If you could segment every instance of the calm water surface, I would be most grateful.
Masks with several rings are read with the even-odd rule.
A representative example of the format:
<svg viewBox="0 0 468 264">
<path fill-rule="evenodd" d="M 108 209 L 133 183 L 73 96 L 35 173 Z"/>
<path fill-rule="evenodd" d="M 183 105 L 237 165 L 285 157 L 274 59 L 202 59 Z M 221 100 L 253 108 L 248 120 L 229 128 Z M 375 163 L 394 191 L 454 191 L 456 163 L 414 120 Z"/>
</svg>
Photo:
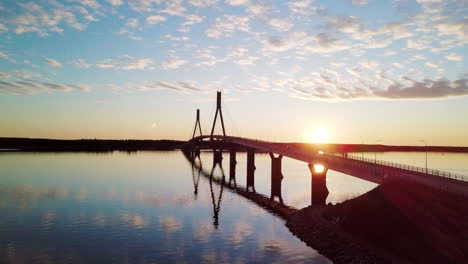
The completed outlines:
<svg viewBox="0 0 468 264">
<path fill-rule="evenodd" d="M 208 179 L 192 174 L 192 167 L 180 151 L 166 152 L 140 152 L 132 153 L 116 152 L 103 154 L 87 153 L 0 153 L 0 263 L 175 263 L 331 263 L 327 259 L 289 233 L 283 221 L 252 202 L 215 184 L 210 186 Z M 311 189 L 310 175 L 307 164 L 283 157 L 283 173 L 282 194 L 285 203 L 299 209 L 310 205 Z M 327 175 L 327 185 L 330 192 L 326 202 L 337 203 L 358 196 L 376 187 L 376 184 L 330 170 Z M 428 167 L 464 174 L 468 171 L 468 154 L 428 153 Z M 255 186 L 258 192 L 269 196 L 271 163 L 268 155 L 256 154 Z M 425 163 L 424 153 L 397 153 L 377 153 L 377 158 L 419 166 Z M 236 175 L 238 185 L 246 186 L 246 153 L 238 153 Z M 201 155 L 203 168 L 210 172 L 212 165 L 212 153 L 205 152 Z M 224 153 L 224 173 L 229 179 L 229 153 Z M 223 175 L 218 167 L 214 174 L 216 178 Z M 366 153 L 365 157 L 374 157 L 374 153 Z"/>
<path fill-rule="evenodd" d="M 200 263 L 330 263 L 327 259 L 289 233 L 282 220 L 247 200 L 215 185 L 210 188 L 209 181 L 202 177 L 198 183 L 198 195 L 194 196 L 194 185 L 191 167 L 180 151 L 168 152 L 139 152 L 131 154 L 117 152 L 106 154 L 80 153 L 0 153 L 0 263 Z M 290 176 L 284 190 L 287 201 L 297 205 L 306 205 L 310 199 L 310 179 L 306 165 L 289 160 Z M 258 192 L 269 194 L 269 158 L 265 155 L 257 155 L 256 187 Z M 238 184 L 245 184 L 245 154 L 238 154 Z M 202 159 L 206 168 L 211 166 L 211 153 L 202 153 Z M 214 225 L 214 207 L 220 205 L 218 225 Z M 228 155 L 225 155 L 225 166 L 228 173 Z M 219 169 L 214 175 L 220 176 Z"/>
</svg>

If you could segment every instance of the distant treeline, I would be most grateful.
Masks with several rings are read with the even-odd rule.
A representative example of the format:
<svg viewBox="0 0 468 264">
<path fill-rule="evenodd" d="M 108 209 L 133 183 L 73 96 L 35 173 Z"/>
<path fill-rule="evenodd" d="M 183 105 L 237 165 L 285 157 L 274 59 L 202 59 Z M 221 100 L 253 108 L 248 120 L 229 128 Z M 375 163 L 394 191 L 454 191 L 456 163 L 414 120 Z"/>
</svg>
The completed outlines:
<svg viewBox="0 0 468 264">
<path fill-rule="evenodd" d="M 49 139 L 21 138 L 0 138 L 0 150 L 42 151 L 110 151 L 117 150 L 126 151 L 149 150 L 172 150 L 190 146 L 187 141 L 169 140 L 116 140 L 94 139 L 65 140 Z M 321 151 L 334 153 L 341 152 L 368 152 L 401 151 L 410 152 L 408 151 L 429 152 L 468 152 L 468 147 L 434 146 L 399 146 L 377 145 L 349 144 L 321 144 L 299 143 L 276 143 L 281 145 L 286 144 L 292 147 L 309 149 L 313 151 Z M 233 144 L 226 144 L 222 142 L 206 142 L 199 145 L 204 149 L 208 149 L 212 147 L 228 150 L 234 148 Z M 245 151 L 244 147 L 237 145 L 238 151 Z"/>
<path fill-rule="evenodd" d="M 31 151 L 109 151 L 118 150 L 125 151 L 148 150 L 171 150 L 176 149 L 185 143 L 185 141 L 169 140 L 114 140 L 92 139 L 67 140 L 47 139 L 15 138 L 0 138 L 0 149 Z"/>
</svg>

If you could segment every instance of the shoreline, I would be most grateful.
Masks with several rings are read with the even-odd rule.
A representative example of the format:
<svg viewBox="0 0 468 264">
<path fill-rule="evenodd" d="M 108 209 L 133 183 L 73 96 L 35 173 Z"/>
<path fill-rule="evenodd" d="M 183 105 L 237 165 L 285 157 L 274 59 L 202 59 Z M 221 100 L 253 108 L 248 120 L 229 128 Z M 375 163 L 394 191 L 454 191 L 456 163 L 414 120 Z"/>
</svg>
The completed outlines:
<svg viewBox="0 0 468 264">
<path fill-rule="evenodd" d="M 156 150 L 174 150 L 182 148 L 190 141 L 162 139 L 164 140 L 130 139 L 115 140 L 111 139 L 56 139 L 26 138 L 0 137 L 0 152 L 13 151 L 33 151 L 37 152 L 46 151 L 89 151 L 93 152 L 98 151 L 112 151 L 116 150 L 125 151 Z M 444 146 L 405 146 L 383 145 L 347 144 L 328 144 L 298 143 L 291 142 L 289 143 L 277 143 L 306 150 L 315 151 L 323 151 L 331 153 L 371 152 L 433 152 L 468 153 L 468 147 Z M 204 148 L 209 148 L 206 142 Z M 217 147 L 224 147 L 221 144 Z"/>
</svg>

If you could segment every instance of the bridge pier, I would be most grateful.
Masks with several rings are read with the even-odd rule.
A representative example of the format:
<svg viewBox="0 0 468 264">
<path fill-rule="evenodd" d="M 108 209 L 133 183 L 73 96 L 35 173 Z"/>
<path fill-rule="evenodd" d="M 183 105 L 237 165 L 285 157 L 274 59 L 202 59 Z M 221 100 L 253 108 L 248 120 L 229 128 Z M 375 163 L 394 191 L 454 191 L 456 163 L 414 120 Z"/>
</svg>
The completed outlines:
<svg viewBox="0 0 468 264">
<path fill-rule="evenodd" d="M 197 147 L 196 147 L 190 151 L 190 158 L 193 163 L 198 156 L 199 161 L 200 159 L 201 161 L 200 156 L 200 149 Z"/>
<path fill-rule="evenodd" d="M 271 158 L 271 193 L 270 200 L 273 200 L 275 196 L 279 199 L 280 203 L 283 204 L 281 186 L 283 178 L 282 171 L 282 155 L 275 157 L 273 153 L 270 152 L 269 154 Z"/>
<path fill-rule="evenodd" d="M 326 166 L 322 165 L 322 167 L 316 166 L 315 167 L 313 163 L 309 163 L 308 166 L 311 173 L 311 204 L 316 205 L 325 205 L 327 197 L 329 193 L 326 184 L 326 176 L 328 169 Z"/>
<path fill-rule="evenodd" d="M 222 161 L 223 159 L 222 154 L 222 150 L 218 150 L 214 149 L 213 152 L 213 167 L 217 164 L 219 164 L 221 168 L 222 166 Z"/>
<path fill-rule="evenodd" d="M 248 191 L 250 186 L 253 192 L 257 192 L 255 190 L 255 180 L 254 176 L 256 167 L 255 166 L 255 152 L 252 150 L 248 150 L 247 153 L 247 182 L 246 191 Z"/>
<path fill-rule="evenodd" d="M 232 185 L 231 184 L 232 181 L 235 187 L 236 185 L 236 163 L 237 165 L 236 156 L 236 152 L 234 151 L 230 151 L 230 161 L 229 176 L 229 180 L 228 185 Z"/>
</svg>

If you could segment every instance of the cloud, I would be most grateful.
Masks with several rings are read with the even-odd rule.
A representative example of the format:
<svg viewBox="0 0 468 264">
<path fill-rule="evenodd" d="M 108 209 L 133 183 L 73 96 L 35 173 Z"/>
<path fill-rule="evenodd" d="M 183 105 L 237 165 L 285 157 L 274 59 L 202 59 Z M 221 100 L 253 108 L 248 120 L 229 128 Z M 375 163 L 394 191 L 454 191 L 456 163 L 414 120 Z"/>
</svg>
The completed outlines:
<svg viewBox="0 0 468 264">
<path fill-rule="evenodd" d="M 94 8 L 94 14 L 89 12 L 84 6 L 69 5 L 65 6 L 58 2 L 52 2 L 47 6 L 41 6 L 33 2 L 17 4 L 22 8 L 17 10 L 18 13 L 13 15 L 7 22 L 13 26 L 15 34 L 37 33 L 39 36 L 43 37 L 48 36 L 51 32 L 60 33 L 64 33 L 64 26 L 67 26 L 76 30 L 82 31 L 86 28 L 87 24 L 79 21 L 79 18 L 88 22 L 94 22 L 98 21 L 95 15 L 103 15 L 96 10 L 101 6 L 95 1 L 90 0 L 80 1 L 80 4 Z"/>
<path fill-rule="evenodd" d="M 426 62 L 425 65 L 432 68 L 438 68 L 438 65 L 434 63 L 430 62 Z"/>
<path fill-rule="evenodd" d="M 155 24 L 163 22 L 167 20 L 167 18 L 163 16 L 157 15 L 152 15 L 154 16 L 150 16 L 146 18 L 146 22 L 149 24 Z"/>
<path fill-rule="evenodd" d="M 185 16 L 186 21 L 181 25 L 183 26 L 187 26 L 197 24 L 202 22 L 204 18 L 197 15 L 190 14 Z"/>
<path fill-rule="evenodd" d="M 51 93 L 55 91 L 68 92 L 73 90 L 90 91 L 91 89 L 90 85 L 80 84 L 64 84 L 51 81 L 44 78 L 41 75 L 33 73 L 20 71 L 14 71 L 10 73 L 0 73 L 3 80 L 0 80 L 0 94 L 17 95 L 25 94 L 29 95 L 33 95 L 44 92 Z"/>
<path fill-rule="evenodd" d="M 278 31 L 287 31 L 293 27 L 293 24 L 289 22 L 289 21 L 285 19 L 273 18 L 268 21 L 268 24 Z"/>
<path fill-rule="evenodd" d="M 321 82 L 316 78 L 311 78 L 300 80 L 289 80 L 288 84 L 291 88 L 292 93 L 291 96 L 296 98 L 314 100 L 330 100 L 334 101 L 339 100 L 374 99 L 386 99 L 390 100 L 405 99 L 440 99 L 450 97 L 468 96 L 468 79 L 462 79 L 451 81 L 445 79 L 437 80 L 424 79 L 423 81 L 417 81 L 405 76 L 400 78 L 404 83 L 382 76 L 381 80 L 389 84 L 383 87 L 371 84 L 359 79 L 356 82 L 350 83 L 345 80 L 335 79 L 338 81 L 331 81 L 332 85 L 328 87 L 322 84 L 328 82 L 326 79 Z"/>
<path fill-rule="evenodd" d="M 456 96 L 464 96 L 468 95 L 468 79 L 462 79 L 454 81 L 442 80 L 436 81 L 427 79 L 423 81 L 419 82 L 412 80 L 408 78 L 408 80 L 413 84 L 410 86 L 405 86 L 400 83 L 390 86 L 386 90 L 378 91 L 379 90 L 374 91 L 374 95 L 385 98 L 396 99 L 404 99 L 427 98 L 442 98 Z"/>
<path fill-rule="evenodd" d="M 2 33 L 8 31 L 8 28 L 4 25 L 0 23 L 0 33 Z"/>
<path fill-rule="evenodd" d="M 122 28 L 117 32 L 116 33 L 116 34 L 121 35 L 126 35 L 130 38 L 128 39 L 137 40 L 142 40 L 142 37 L 136 36 L 134 33 L 134 32 L 127 30 L 129 29 Z"/>
<path fill-rule="evenodd" d="M 86 6 L 88 6 L 94 9 L 96 9 L 100 8 L 100 5 L 97 1 L 93 0 L 80 0 L 80 3 Z"/>
<path fill-rule="evenodd" d="M 442 1 L 443 0 L 415 0 L 419 3 L 438 3 Z"/>
<path fill-rule="evenodd" d="M 142 69 L 146 69 L 149 65 L 153 63 L 152 59 L 145 58 L 147 59 L 139 59 L 132 61 L 127 64 L 122 66 L 121 69 L 126 70 Z"/>
<path fill-rule="evenodd" d="M 139 22 L 138 19 L 134 18 L 130 18 L 132 19 L 127 19 L 127 22 L 126 20 L 125 26 L 126 26 L 130 27 L 135 28 L 139 26 Z"/>
<path fill-rule="evenodd" d="M 183 15 L 186 10 L 186 8 L 182 6 L 182 4 L 181 0 L 167 0 L 163 2 L 166 4 L 166 8 L 158 11 L 161 13 L 165 13 L 169 15 L 176 16 L 183 16 Z"/>
<path fill-rule="evenodd" d="M 188 4 L 189 3 L 194 6 L 201 7 L 203 7 L 215 5 L 218 1 L 219 0 L 188 0 Z"/>
<path fill-rule="evenodd" d="M 121 0 L 107 0 L 110 4 L 114 6 L 118 6 L 123 5 L 123 1 Z"/>
<path fill-rule="evenodd" d="M 183 65 L 187 63 L 187 61 L 174 56 L 172 56 L 162 63 L 161 66 L 164 69 L 176 69 Z"/>
<path fill-rule="evenodd" d="M 186 41 L 191 40 L 188 37 L 184 36 L 179 36 L 181 37 L 170 35 L 172 34 L 166 34 L 164 37 L 170 40 L 175 41 Z"/>
<path fill-rule="evenodd" d="M 224 15 L 223 17 L 219 17 L 215 19 L 214 23 L 205 31 L 207 36 L 211 38 L 230 37 L 234 31 L 239 30 L 237 31 L 249 32 L 250 28 L 249 27 L 249 17 L 244 16 Z"/>
<path fill-rule="evenodd" d="M 158 90 L 170 90 L 189 93 L 194 92 L 200 92 L 201 90 L 188 82 L 184 82 L 180 81 L 175 83 L 171 83 L 163 81 L 152 81 L 154 82 L 149 82 L 144 84 L 136 85 L 135 84 L 134 88 L 141 91 Z"/>
<path fill-rule="evenodd" d="M 73 62 L 74 65 L 79 68 L 85 69 L 93 67 L 98 68 L 105 69 L 109 69 L 134 70 L 144 70 L 149 68 L 149 66 L 153 64 L 153 60 L 149 58 L 136 59 L 127 55 L 119 56 L 119 59 L 107 59 L 99 61 L 95 63 L 88 63 L 83 59 L 79 59 Z"/>
<path fill-rule="evenodd" d="M 458 21 L 460 22 L 446 23 L 441 23 L 436 25 L 436 29 L 437 29 L 439 35 L 453 35 L 457 36 L 458 39 L 463 40 L 468 40 L 468 27 L 467 22 L 463 21 Z"/>
<path fill-rule="evenodd" d="M 250 14 L 256 15 L 258 16 L 263 14 L 270 10 L 270 8 L 262 4 L 258 3 L 253 3 L 255 4 L 250 4 L 247 8 L 247 12 L 252 13 Z"/>
<path fill-rule="evenodd" d="M 430 41 L 425 40 L 421 39 L 408 39 L 407 42 L 407 47 L 411 49 L 415 49 L 420 50 L 429 48 L 430 44 Z"/>
<path fill-rule="evenodd" d="M 246 5 L 249 3 L 249 0 L 225 0 L 226 3 L 233 6 Z"/>
<path fill-rule="evenodd" d="M 458 54 L 454 53 L 452 53 L 444 57 L 448 60 L 453 61 L 462 61 L 462 56 Z"/>
<path fill-rule="evenodd" d="M 259 58 L 257 57 L 251 56 L 246 57 L 235 61 L 233 62 L 240 65 L 251 65 L 255 63 Z"/>
<path fill-rule="evenodd" d="M 360 6 L 364 6 L 368 4 L 370 4 L 368 3 L 372 0 L 353 0 L 351 1 L 353 5 Z"/>
<path fill-rule="evenodd" d="M 44 58 L 44 61 L 48 64 L 54 67 L 58 67 L 62 68 L 63 66 L 60 62 L 54 59 L 46 58 Z"/>
<path fill-rule="evenodd" d="M 5 53 L 0 51 L 0 58 L 3 59 L 8 59 L 9 58 L 8 54 Z"/>
</svg>

